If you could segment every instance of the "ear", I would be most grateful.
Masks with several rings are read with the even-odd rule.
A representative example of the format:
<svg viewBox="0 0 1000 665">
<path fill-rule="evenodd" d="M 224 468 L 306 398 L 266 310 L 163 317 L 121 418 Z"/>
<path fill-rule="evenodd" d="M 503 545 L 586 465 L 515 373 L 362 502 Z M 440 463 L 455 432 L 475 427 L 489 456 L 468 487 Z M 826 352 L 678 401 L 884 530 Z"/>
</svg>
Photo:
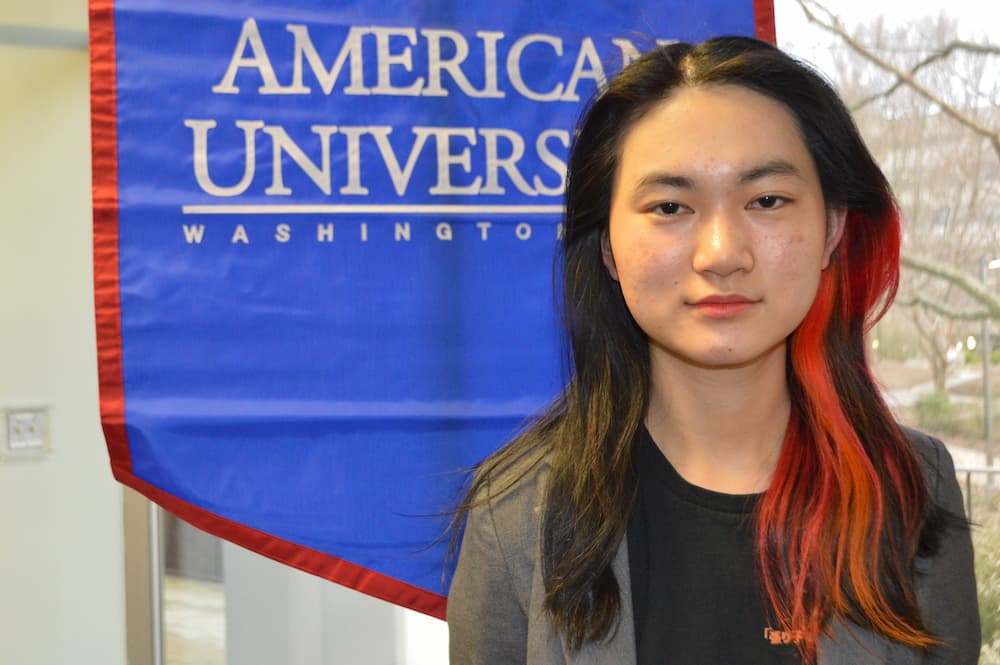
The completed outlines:
<svg viewBox="0 0 1000 665">
<path fill-rule="evenodd" d="M 609 232 L 606 230 L 601 233 L 601 250 L 603 262 L 611 278 L 615 281 L 619 280 L 617 269 L 610 243 Z"/>
<path fill-rule="evenodd" d="M 826 233 L 827 237 L 822 258 L 821 268 L 826 269 L 829 265 L 833 253 L 839 244 L 845 230 L 846 222 L 847 208 L 843 206 L 832 206 L 827 208 Z"/>
</svg>

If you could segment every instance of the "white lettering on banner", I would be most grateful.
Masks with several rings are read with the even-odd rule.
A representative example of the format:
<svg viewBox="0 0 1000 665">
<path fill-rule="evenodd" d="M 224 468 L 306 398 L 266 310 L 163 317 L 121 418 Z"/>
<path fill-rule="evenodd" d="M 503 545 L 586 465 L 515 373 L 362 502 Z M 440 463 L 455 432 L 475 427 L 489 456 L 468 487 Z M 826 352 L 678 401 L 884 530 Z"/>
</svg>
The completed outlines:
<svg viewBox="0 0 1000 665">
<path fill-rule="evenodd" d="M 435 228 L 436 237 L 440 240 L 447 241 L 451 241 L 453 238 L 453 230 L 451 225 L 446 222 L 440 222 Z"/>
<path fill-rule="evenodd" d="M 183 224 L 183 231 L 185 239 L 188 244 L 200 244 L 203 238 L 205 228 L 204 224 L 193 225 Z"/>
<path fill-rule="evenodd" d="M 523 214 L 536 214 L 544 204 L 447 202 L 438 206 L 419 197 L 562 197 L 571 136 L 567 128 L 531 128 L 423 125 L 396 127 L 365 119 L 373 124 L 345 125 L 341 121 L 350 116 L 350 103 L 324 106 L 337 114 L 338 125 L 318 121 L 308 128 L 256 119 L 226 119 L 234 125 L 218 128 L 219 119 L 186 117 L 183 122 L 191 131 L 194 180 L 201 194 L 224 199 L 254 194 L 254 205 L 229 205 L 229 209 L 263 207 L 272 213 L 284 204 L 261 203 L 261 197 L 288 198 L 319 193 L 327 197 L 369 197 L 371 187 L 386 191 L 390 182 L 398 200 L 363 202 L 360 207 L 391 207 L 410 197 L 413 207 L 433 207 L 437 213 L 460 205 L 493 215 L 502 207 L 517 207 Z M 454 95 L 481 101 L 518 96 L 532 103 L 576 103 L 605 84 L 608 63 L 626 65 L 638 58 L 641 50 L 628 38 L 614 37 L 597 40 L 587 35 L 564 36 L 539 32 L 513 34 L 483 29 L 468 34 L 456 29 L 413 26 L 311 26 L 301 23 L 278 23 L 247 17 L 242 23 L 220 77 L 205 81 L 215 95 L 326 95 L 442 98 Z M 271 166 L 257 160 L 259 133 L 270 139 Z M 188 244 L 200 244 L 204 228 L 184 226 Z M 289 242 L 292 230 L 278 225 L 274 231 L 277 242 Z M 200 202 L 181 206 L 185 215 L 216 204 Z M 312 206 L 356 206 L 349 202 L 312 202 Z M 230 242 L 249 244 L 245 229 Z M 318 229 L 319 242 L 332 242 L 332 224 L 328 240 Z M 406 102 L 416 109 L 430 100 Z M 362 225 L 360 238 L 367 243 L 367 227 Z M 412 191 L 415 173 L 422 191 Z M 480 228 L 484 241 L 488 234 L 488 226 Z"/>
<path fill-rule="evenodd" d="M 428 237 L 430 225 L 417 224 L 415 228 L 412 222 L 406 221 L 392 223 L 392 239 L 396 242 L 409 242 L 414 238 L 414 227 L 418 237 Z M 526 222 L 519 222 L 512 227 L 506 224 L 498 228 L 500 235 L 509 234 L 513 230 L 513 236 L 522 242 L 534 238 L 534 227 Z M 206 224 L 182 224 L 182 232 L 185 243 L 201 245 L 205 237 Z M 453 223 L 441 221 L 433 225 L 433 236 L 437 241 L 452 242 L 455 238 L 455 228 Z M 334 222 L 316 223 L 316 244 L 326 244 L 334 242 Z M 293 224 L 286 222 L 275 224 L 273 237 L 275 242 L 283 244 L 289 242 L 294 232 Z M 230 244 L 250 244 L 249 234 L 244 224 L 238 223 L 233 228 L 230 237 Z M 480 241 L 489 242 L 496 238 L 490 231 L 496 229 L 492 221 L 478 221 L 473 224 L 477 228 Z M 358 227 L 358 238 L 360 242 L 369 242 L 368 222 L 359 222 Z M 557 240 L 562 238 L 563 228 L 561 223 L 556 226 L 554 235 Z"/>
<path fill-rule="evenodd" d="M 640 52 L 636 48 L 630 40 L 619 38 L 612 38 L 612 43 L 618 48 L 621 55 L 621 65 L 623 68 L 629 65 L 640 56 Z"/>
<path fill-rule="evenodd" d="M 195 175 L 198 184 L 205 192 L 218 197 L 229 197 L 241 195 L 250 186 L 256 169 L 255 148 L 255 131 L 264 127 L 264 123 L 260 121 L 239 120 L 235 122 L 236 126 L 243 130 L 245 146 L 244 151 L 244 172 L 240 181 L 235 185 L 228 187 L 218 186 L 213 183 L 208 172 L 208 158 L 207 139 L 208 131 L 216 126 L 216 120 L 185 120 L 185 126 L 191 128 L 193 133 L 193 163 Z"/>
<path fill-rule="evenodd" d="M 570 80 L 566 86 L 566 90 L 561 99 L 565 101 L 580 101 L 580 96 L 576 93 L 576 88 L 581 78 L 587 78 L 595 81 L 598 88 L 605 85 L 606 79 L 603 66 L 598 55 L 592 39 L 588 37 L 583 40 Z M 584 69 L 585 65 L 589 65 L 589 69 Z"/>
<path fill-rule="evenodd" d="M 529 34 L 517 40 L 512 47 L 507 58 L 507 72 L 509 80 L 517 91 L 523 96 L 534 101 L 552 101 L 560 99 L 564 85 L 559 83 L 550 91 L 543 93 L 537 92 L 529 88 L 524 82 L 521 70 L 520 61 L 524 49 L 529 45 L 535 43 L 542 43 L 549 44 L 557 56 L 562 56 L 563 50 L 562 39 L 551 35 L 537 34 Z"/>
<path fill-rule="evenodd" d="M 478 192 L 482 178 L 477 175 L 471 184 L 464 186 L 451 185 L 451 165 L 461 166 L 467 174 L 471 171 L 470 149 L 466 147 L 456 155 L 451 152 L 451 137 L 465 138 L 472 146 L 476 144 L 475 130 L 471 128 L 426 128 L 414 127 L 414 131 L 423 130 L 431 131 L 435 136 L 437 148 L 437 184 L 428 191 L 433 195 L 453 195 L 474 194 Z"/>
<path fill-rule="evenodd" d="M 476 226 L 480 229 L 481 233 L 481 239 L 485 242 L 488 238 L 488 231 L 491 227 L 493 223 L 486 221 L 481 221 L 476 223 Z"/>
<path fill-rule="evenodd" d="M 563 205 L 529 205 L 488 204 L 482 205 L 440 204 L 289 204 L 209 204 L 203 205 L 195 204 L 181 206 L 182 213 L 186 215 L 212 215 L 335 214 L 446 214 L 469 215 L 492 214 L 557 215 L 563 212 Z"/>
<path fill-rule="evenodd" d="M 343 195 L 368 195 L 368 189 L 361 184 L 360 154 L 360 135 L 367 133 L 370 128 L 364 127 L 342 127 L 341 132 L 347 138 L 347 160 L 348 172 L 346 185 L 340 188 L 339 193 Z"/>
<path fill-rule="evenodd" d="M 279 126 L 265 126 L 261 130 L 272 137 L 273 175 L 272 185 L 264 191 L 269 195 L 290 195 L 293 191 L 284 185 L 282 176 L 283 172 L 282 153 L 287 153 L 292 159 L 318 187 L 324 194 L 331 195 L 330 155 L 329 146 L 331 134 L 337 131 L 337 127 L 332 125 L 314 125 L 309 128 L 321 138 L 321 167 L 317 167 L 315 163 L 307 157 L 300 147 L 292 141 L 283 128 Z"/>
<path fill-rule="evenodd" d="M 419 33 L 427 39 L 428 57 L 428 72 L 427 85 L 421 93 L 425 96 L 447 96 L 448 92 L 441 84 L 441 71 L 447 71 L 460 90 L 467 96 L 475 98 L 502 98 L 505 94 L 498 89 L 497 63 L 497 42 L 505 36 L 500 32 L 479 31 L 475 34 L 484 42 L 484 90 L 478 90 L 473 87 L 461 68 L 469 53 L 468 41 L 458 31 L 422 29 Z M 450 59 L 445 60 L 441 58 L 441 38 L 450 40 L 456 52 Z"/>
<path fill-rule="evenodd" d="M 548 187 L 544 185 L 539 175 L 534 175 L 533 180 L 534 188 L 539 194 L 551 196 L 560 196 L 565 187 L 567 164 L 548 150 L 547 141 L 551 136 L 560 140 L 564 148 L 568 150 L 570 143 L 570 136 L 568 131 L 552 129 L 541 132 L 536 141 L 536 151 L 541 161 L 560 177 L 559 184 L 555 187 Z"/>
<path fill-rule="evenodd" d="M 249 239 L 246 230 L 242 224 L 238 224 L 235 229 L 231 241 L 232 244 L 236 244 L 238 242 L 245 244 L 249 244 Z"/>
<path fill-rule="evenodd" d="M 346 66 L 348 84 L 339 90 L 345 95 L 428 96 L 448 96 L 457 90 L 469 98 L 503 98 L 507 95 L 500 87 L 498 67 L 500 42 L 507 36 L 501 31 L 479 30 L 474 35 L 482 51 L 481 61 L 471 62 L 469 38 L 456 30 L 407 27 L 351 26 L 329 66 L 325 65 L 306 25 L 290 23 L 283 27 L 291 36 L 291 81 L 285 86 L 278 80 L 273 62 L 255 19 L 245 18 L 223 76 L 211 89 L 215 94 L 241 94 L 236 80 L 242 69 L 256 71 L 260 84 L 255 91 L 262 95 L 309 95 L 313 90 L 305 81 L 305 64 L 325 95 L 332 94 Z M 592 38 L 583 36 L 572 60 L 574 64 L 566 83 L 556 83 L 550 90 L 535 90 L 525 80 L 522 60 L 529 49 L 534 67 L 541 71 L 552 72 L 568 65 L 569 58 L 564 59 L 565 45 L 560 36 L 542 33 L 531 33 L 519 37 L 511 44 L 505 59 L 508 81 L 515 92 L 528 99 L 541 102 L 575 102 L 581 98 L 576 88 L 581 79 L 590 79 L 599 85 L 605 80 L 604 63 Z M 639 51 L 629 39 L 611 38 L 611 46 L 617 49 L 621 66 L 625 66 L 638 57 Z M 364 80 L 365 59 L 375 58 L 376 83 L 370 88 Z M 477 89 L 470 81 L 466 65 L 475 67 L 483 81 L 483 89 Z M 394 71 L 411 75 L 407 85 L 393 84 Z M 414 47 L 420 47 L 425 43 L 426 60 L 419 63 L 414 60 Z M 447 40 L 454 53 L 444 58 L 442 45 Z M 446 87 L 442 75 L 446 71 L 454 87 Z M 273 43 L 271 53 L 278 53 Z M 400 49 L 399 39 L 406 40 Z"/>
<path fill-rule="evenodd" d="M 479 190 L 478 194 L 503 194 L 507 191 L 499 185 L 498 172 L 502 167 L 520 192 L 533 196 L 539 195 L 524 179 L 517 167 L 517 163 L 522 157 L 524 153 L 524 139 L 515 131 L 504 129 L 481 129 L 479 133 L 484 137 L 486 149 L 486 162 L 487 174 L 485 186 Z M 510 154 L 504 159 L 498 158 L 498 140 L 502 136 L 511 146 Z"/>
<path fill-rule="evenodd" d="M 310 38 L 307 26 L 290 24 L 285 27 L 294 36 L 293 81 L 288 90 L 300 94 L 309 94 L 312 90 L 303 84 L 303 76 L 302 58 L 305 57 L 324 94 L 328 95 L 332 93 L 334 86 L 346 60 L 350 58 L 350 84 L 344 90 L 344 94 L 359 95 L 368 95 L 372 92 L 364 86 L 363 75 L 362 36 L 369 31 L 361 28 L 352 27 L 331 67 L 326 69 Z"/>
<path fill-rule="evenodd" d="M 404 36 L 412 46 L 417 43 L 415 29 L 373 28 L 371 32 L 375 33 L 377 49 L 378 83 L 371 93 L 382 95 L 419 95 L 424 83 L 424 77 L 418 77 L 411 85 L 403 87 L 392 86 L 391 66 L 401 65 L 406 72 L 412 72 L 413 68 L 411 47 L 407 45 L 401 53 L 392 53 L 390 49 L 390 36 Z"/>
<path fill-rule="evenodd" d="M 501 172 L 521 194 L 532 196 L 561 196 L 564 187 L 566 162 L 552 151 L 549 139 L 556 139 L 567 152 L 571 138 L 566 130 L 548 129 L 541 132 L 534 142 L 534 149 L 543 169 L 559 178 L 557 187 L 546 185 L 539 173 L 524 174 L 519 165 L 525 155 L 526 141 L 517 131 L 502 128 L 436 127 L 417 126 L 410 128 L 414 139 L 403 164 L 391 138 L 394 129 L 389 126 L 343 126 L 315 124 L 310 127 L 312 134 L 319 137 L 318 155 L 310 156 L 281 125 L 270 125 L 258 120 L 237 120 L 234 125 L 243 132 L 243 174 L 235 186 L 216 185 L 209 173 L 209 132 L 218 124 L 213 120 L 187 119 L 184 124 L 192 130 L 195 180 L 204 192 L 217 197 L 233 197 L 245 193 L 253 182 L 257 165 L 256 130 L 270 136 L 272 157 L 271 184 L 263 191 L 266 196 L 291 196 L 294 190 L 285 183 L 285 168 L 289 162 L 298 167 L 323 195 L 331 196 L 334 179 L 330 149 L 341 154 L 346 152 L 346 159 L 336 159 L 338 166 L 345 165 L 336 181 L 346 183 L 337 190 L 343 196 L 366 196 L 370 191 L 362 180 L 363 174 L 372 175 L 372 168 L 362 163 L 362 143 L 373 141 L 397 196 L 406 197 L 418 161 L 429 138 L 434 142 L 433 157 L 436 161 L 436 183 L 425 191 L 432 196 L 468 195 L 503 195 L 507 190 L 501 183 Z M 217 151 L 232 155 L 236 149 L 226 142 L 232 133 L 220 130 L 221 138 L 213 137 L 212 147 Z M 468 175 L 484 169 L 486 176 L 476 175 L 464 184 L 454 182 L 455 166 Z M 477 164 L 473 167 L 471 148 L 481 146 L 476 154 Z M 333 147 L 333 137 L 345 137 Z"/>
<path fill-rule="evenodd" d="M 212 87 L 212 91 L 217 94 L 235 94 L 239 92 L 239 88 L 234 85 L 236 75 L 241 68 L 256 68 L 264 84 L 257 90 L 261 94 L 272 94 L 285 92 L 296 93 L 300 91 L 282 88 L 278 82 L 271 62 L 264 47 L 256 22 L 253 18 L 248 18 L 244 22 L 228 68 L 219 83 Z M 253 56 L 248 58 L 243 55 L 248 47 L 252 50 Z"/>
<path fill-rule="evenodd" d="M 388 135 L 392 132 L 392 128 L 387 126 L 380 126 L 367 128 L 375 139 L 384 163 L 389 173 L 398 196 L 404 196 L 418 156 L 430 132 L 428 128 L 412 128 L 416 138 L 406 161 L 405 167 L 400 168 L 398 159 L 388 139 Z"/>
</svg>

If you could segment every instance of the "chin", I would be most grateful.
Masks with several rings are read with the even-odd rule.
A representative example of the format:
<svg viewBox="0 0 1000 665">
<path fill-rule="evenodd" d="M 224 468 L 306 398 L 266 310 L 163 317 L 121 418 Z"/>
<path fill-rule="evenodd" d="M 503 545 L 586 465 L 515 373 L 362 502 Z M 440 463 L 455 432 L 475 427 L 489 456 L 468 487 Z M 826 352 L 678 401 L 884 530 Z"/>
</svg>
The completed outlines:
<svg viewBox="0 0 1000 665">
<path fill-rule="evenodd" d="M 733 370 L 747 368 L 775 357 L 776 352 L 780 352 L 780 358 L 784 358 L 785 339 L 768 347 L 755 349 L 747 348 L 712 348 L 685 351 L 676 349 L 671 349 L 660 346 L 659 348 L 676 361 L 680 361 L 692 367 L 709 370 Z"/>
<path fill-rule="evenodd" d="M 703 358 L 694 359 L 687 361 L 691 364 L 706 369 L 715 369 L 719 370 L 736 369 L 741 369 L 754 365 L 759 358 L 753 355 L 730 353 L 721 353 L 719 354 L 710 354 Z"/>
</svg>

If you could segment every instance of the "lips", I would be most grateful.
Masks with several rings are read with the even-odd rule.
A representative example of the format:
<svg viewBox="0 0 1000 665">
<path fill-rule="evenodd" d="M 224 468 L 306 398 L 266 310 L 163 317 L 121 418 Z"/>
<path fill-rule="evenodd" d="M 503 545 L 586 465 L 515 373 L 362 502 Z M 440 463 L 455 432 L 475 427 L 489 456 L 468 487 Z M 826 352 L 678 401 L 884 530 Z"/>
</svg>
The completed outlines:
<svg viewBox="0 0 1000 665">
<path fill-rule="evenodd" d="M 733 318 L 745 312 L 760 301 L 737 294 L 718 294 L 705 297 L 689 304 L 699 313 L 710 318 Z"/>
</svg>

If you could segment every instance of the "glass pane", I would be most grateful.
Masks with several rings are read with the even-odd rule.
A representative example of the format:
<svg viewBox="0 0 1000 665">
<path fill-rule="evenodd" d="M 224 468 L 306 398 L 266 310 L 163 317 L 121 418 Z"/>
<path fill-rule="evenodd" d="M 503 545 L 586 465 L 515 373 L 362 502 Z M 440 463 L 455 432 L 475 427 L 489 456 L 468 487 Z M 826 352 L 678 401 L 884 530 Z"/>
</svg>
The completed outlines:
<svg viewBox="0 0 1000 665">
<path fill-rule="evenodd" d="M 163 570 L 162 581 L 162 627 L 165 665 L 225 665 L 225 598 L 223 582 L 222 541 L 193 527 L 161 509 L 160 521 Z"/>
</svg>

